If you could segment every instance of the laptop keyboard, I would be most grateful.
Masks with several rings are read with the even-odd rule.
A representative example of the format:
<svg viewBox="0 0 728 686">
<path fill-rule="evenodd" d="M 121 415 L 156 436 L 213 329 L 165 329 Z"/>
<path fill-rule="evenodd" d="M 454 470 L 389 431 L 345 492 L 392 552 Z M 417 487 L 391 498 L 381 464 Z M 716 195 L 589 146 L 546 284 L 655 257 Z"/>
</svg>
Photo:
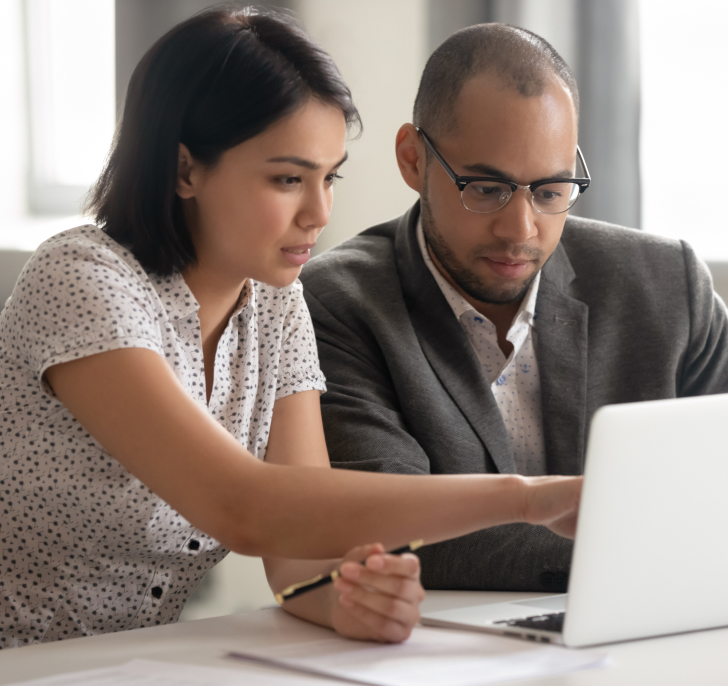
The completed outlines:
<svg viewBox="0 0 728 686">
<path fill-rule="evenodd" d="M 565 616 L 565 612 L 547 614 L 532 616 L 520 619 L 504 620 L 493 623 L 509 626 L 515 626 L 530 629 L 535 629 L 560 633 L 563 629 L 563 625 Z"/>
</svg>

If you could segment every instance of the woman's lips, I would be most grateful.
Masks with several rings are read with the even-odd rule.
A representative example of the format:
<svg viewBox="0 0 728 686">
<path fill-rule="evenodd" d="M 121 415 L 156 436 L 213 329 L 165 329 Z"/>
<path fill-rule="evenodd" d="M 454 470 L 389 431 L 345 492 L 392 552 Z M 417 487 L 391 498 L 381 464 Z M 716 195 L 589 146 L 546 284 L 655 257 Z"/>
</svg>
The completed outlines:
<svg viewBox="0 0 728 686">
<path fill-rule="evenodd" d="M 507 279 L 516 279 L 521 277 L 526 274 L 531 263 L 530 261 L 516 261 L 506 258 L 492 258 L 484 257 L 483 259 L 494 272 L 501 277 Z"/>
<path fill-rule="evenodd" d="M 306 263 L 310 258 L 310 249 L 316 244 L 308 244 L 304 245 L 282 248 L 281 251 L 286 259 L 291 263 L 297 266 L 300 266 Z"/>
</svg>

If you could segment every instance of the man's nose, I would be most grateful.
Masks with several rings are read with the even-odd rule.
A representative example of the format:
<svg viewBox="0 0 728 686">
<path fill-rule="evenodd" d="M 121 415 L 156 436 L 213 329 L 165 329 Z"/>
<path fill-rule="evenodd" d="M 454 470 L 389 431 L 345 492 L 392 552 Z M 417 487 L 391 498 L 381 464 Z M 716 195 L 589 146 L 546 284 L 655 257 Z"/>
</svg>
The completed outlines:
<svg viewBox="0 0 728 686">
<path fill-rule="evenodd" d="M 493 235 L 515 244 L 525 243 L 538 233 L 535 220 L 536 211 L 532 205 L 530 189 L 519 188 L 515 191 L 506 205 L 497 211 L 497 217 L 493 227 Z"/>
</svg>

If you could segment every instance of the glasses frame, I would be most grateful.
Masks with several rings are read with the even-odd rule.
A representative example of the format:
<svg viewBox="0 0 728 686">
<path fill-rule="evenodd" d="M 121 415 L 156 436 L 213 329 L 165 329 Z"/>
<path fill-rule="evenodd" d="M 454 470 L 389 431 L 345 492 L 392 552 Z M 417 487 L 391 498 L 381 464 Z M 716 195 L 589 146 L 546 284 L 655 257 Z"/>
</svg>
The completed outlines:
<svg viewBox="0 0 728 686">
<path fill-rule="evenodd" d="M 542 214 L 561 214 L 570 210 L 576 201 L 568 208 L 560 212 L 550 213 L 539 210 L 534 203 L 534 191 L 542 186 L 555 183 L 572 183 L 578 186 L 580 195 L 590 186 L 591 178 L 584 158 L 578 145 L 577 150 L 578 159 L 585 174 L 586 178 L 548 178 L 539 180 L 527 185 L 520 185 L 508 179 L 491 176 L 463 176 L 456 174 L 438 151 L 426 133 L 420 127 L 414 126 L 416 130 L 422 137 L 426 145 L 440 163 L 448 175 L 457 187 L 461 194 L 461 202 L 466 210 L 480 214 L 492 213 L 506 206 L 517 189 L 529 190 L 531 202 L 534 210 Z M 509 186 L 511 190 L 511 195 L 505 203 L 496 209 L 485 212 L 478 212 L 467 207 L 463 201 L 462 194 L 466 186 L 470 183 L 480 181 L 498 182 Z"/>
</svg>

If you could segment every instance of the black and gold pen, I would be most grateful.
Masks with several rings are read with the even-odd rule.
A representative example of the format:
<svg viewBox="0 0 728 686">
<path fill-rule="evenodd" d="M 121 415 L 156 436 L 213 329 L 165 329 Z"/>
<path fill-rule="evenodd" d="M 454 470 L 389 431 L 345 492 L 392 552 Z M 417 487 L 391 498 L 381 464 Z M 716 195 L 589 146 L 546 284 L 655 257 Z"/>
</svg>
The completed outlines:
<svg viewBox="0 0 728 686">
<path fill-rule="evenodd" d="M 340 576 L 340 571 L 336 569 L 327 575 L 319 575 L 309 580 L 289 586 L 279 593 L 274 594 L 276 601 L 281 605 L 286 601 L 305 593 L 330 583 Z M 424 540 L 420 539 L 400 548 L 386 552 L 385 554 L 397 555 L 416 550 L 424 545 Z"/>
</svg>

